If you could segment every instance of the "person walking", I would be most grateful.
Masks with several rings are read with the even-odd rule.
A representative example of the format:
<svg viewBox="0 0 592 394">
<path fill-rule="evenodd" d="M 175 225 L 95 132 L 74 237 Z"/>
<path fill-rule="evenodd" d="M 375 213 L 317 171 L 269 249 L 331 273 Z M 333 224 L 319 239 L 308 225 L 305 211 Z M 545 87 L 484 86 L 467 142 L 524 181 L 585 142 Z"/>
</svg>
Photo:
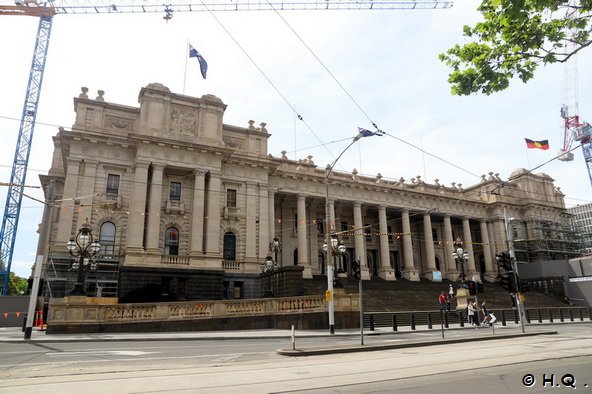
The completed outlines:
<svg viewBox="0 0 592 394">
<path fill-rule="evenodd" d="M 445 311 L 447 311 L 447 299 L 445 293 L 442 291 L 439 296 L 440 310 Z"/>
<path fill-rule="evenodd" d="M 483 300 L 481 306 L 481 310 L 483 314 L 484 318 L 482 322 L 482 324 L 489 324 L 489 323 L 491 319 L 490 313 L 486 304 L 486 302 L 487 301 Z"/>
<path fill-rule="evenodd" d="M 467 308 L 468 312 L 468 321 L 471 326 L 475 325 L 476 323 L 475 315 L 476 311 L 476 309 L 474 301 L 470 301 L 468 304 Z"/>
</svg>

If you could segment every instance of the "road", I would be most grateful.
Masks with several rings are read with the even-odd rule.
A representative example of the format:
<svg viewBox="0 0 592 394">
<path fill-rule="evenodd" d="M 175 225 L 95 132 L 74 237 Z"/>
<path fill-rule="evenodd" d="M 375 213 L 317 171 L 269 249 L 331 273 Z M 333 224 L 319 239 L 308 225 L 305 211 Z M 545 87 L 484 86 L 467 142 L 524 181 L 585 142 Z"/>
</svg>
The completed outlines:
<svg viewBox="0 0 592 394">
<path fill-rule="evenodd" d="M 553 391 L 574 390 L 569 386 L 571 374 L 578 391 L 592 392 L 592 324 L 573 324 L 553 327 L 559 334 L 507 340 L 483 341 L 379 351 L 292 358 L 277 355 L 274 349 L 292 346 L 288 339 L 202 340 L 182 341 L 51 343 L 3 343 L 0 349 L 0 393 L 26 392 L 31 393 L 162 393 L 166 392 L 193 393 L 235 393 L 248 391 L 252 393 L 289 392 L 349 393 L 369 392 L 383 393 L 401 390 L 409 392 L 502 393 L 525 392 L 548 392 L 551 388 L 551 375 L 553 375 Z M 297 347 L 333 346 L 360 343 L 357 337 L 298 338 Z M 367 343 L 403 340 L 414 333 L 365 338 Z M 528 374 L 535 380 L 531 387 L 526 386 L 523 379 L 530 385 Z M 420 333 L 437 338 L 438 332 Z"/>
</svg>

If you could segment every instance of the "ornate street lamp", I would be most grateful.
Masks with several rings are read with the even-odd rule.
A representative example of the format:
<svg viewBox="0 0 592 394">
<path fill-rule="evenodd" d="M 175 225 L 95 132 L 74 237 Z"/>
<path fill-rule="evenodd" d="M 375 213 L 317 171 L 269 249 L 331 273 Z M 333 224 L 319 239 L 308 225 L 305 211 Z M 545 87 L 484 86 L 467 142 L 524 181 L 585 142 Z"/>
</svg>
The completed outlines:
<svg viewBox="0 0 592 394">
<path fill-rule="evenodd" d="M 94 240 L 91 231 L 88 219 L 79 230 L 77 235 L 68 242 L 66 246 L 70 255 L 78 259 L 73 262 L 72 269 L 78 271 L 77 280 L 74 288 L 70 294 L 73 295 L 86 295 L 86 292 L 84 288 L 84 272 L 90 270 L 94 270 L 97 268 L 96 261 L 91 259 L 100 251 L 100 243 Z"/>
<path fill-rule="evenodd" d="M 469 256 L 465 249 L 463 249 L 463 243 L 459 237 L 454 243 L 455 249 L 451 256 L 455 259 L 457 266 L 460 265 L 462 282 L 464 282 L 466 278 L 465 277 L 465 271 L 464 264 L 469 261 Z"/>
<path fill-rule="evenodd" d="M 260 268 L 262 273 L 268 273 L 268 286 L 266 291 L 263 297 L 273 297 L 273 292 L 271 284 L 271 279 L 272 273 L 277 271 L 280 268 L 276 260 L 275 262 L 269 254 L 264 263 L 260 264 Z"/>
<path fill-rule="evenodd" d="M 275 261 L 278 265 L 279 264 L 278 259 L 278 252 L 281 251 L 282 247 L 282 246 L 278 238 L 276 237 L 274 237 L 272 242 L 269 245 L 269 250 L 270 252 L 274 252 L 275 256 Z"/>
<path fill-rule="evenodd" d="M 331 255 L 333 258 L 333 262 L 332 266 L 333 272 L 343 272 L 340 264 L 338 269 L 336 269 L 336 257 L 341 258 L 346 253 L 347 249 L 345 245 L 337 238 L 332 236 L 330 239 L 331 249 L 330 253 L 328 253 L 328 247 L 326 241 L 322 247 L 323 251 L 329 256 Z M 342 288 L 343 286 L 339 280 L 338 276 L 333 277 L 333 283 L 335 288 Z M 328 266 L 329 261 L 327 261 Z"/>
</svg>

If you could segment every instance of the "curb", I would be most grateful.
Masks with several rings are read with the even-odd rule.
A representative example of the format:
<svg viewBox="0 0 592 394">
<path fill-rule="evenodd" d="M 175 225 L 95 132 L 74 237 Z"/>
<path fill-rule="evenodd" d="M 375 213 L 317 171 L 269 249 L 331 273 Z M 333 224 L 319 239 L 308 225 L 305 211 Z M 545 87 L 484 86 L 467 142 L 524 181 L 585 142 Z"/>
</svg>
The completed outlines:
<svg viewBox="0 0 592 394">
<path fill-rule="evenodd" d="M 306 349 L 279 349 L 275 352 L 280 355 L 294 357 L 349 353 L 368 351 L 375 351 L 419 347 L 447 344 L 463 343 L 468 342 L 493 340 L 535 336 L 542 335 L 554 335 L 559 333 L 556 331 L 549 330 L 529 333 L 511 334 L 505 334 L 489 336 L 448 339 L 443 339 L 438 341 L 430 340 L 421 340 L 409 341 L 405 343 L 374 345 L 364 345 L 341 347 L 330 347 Z"/>
</svg>

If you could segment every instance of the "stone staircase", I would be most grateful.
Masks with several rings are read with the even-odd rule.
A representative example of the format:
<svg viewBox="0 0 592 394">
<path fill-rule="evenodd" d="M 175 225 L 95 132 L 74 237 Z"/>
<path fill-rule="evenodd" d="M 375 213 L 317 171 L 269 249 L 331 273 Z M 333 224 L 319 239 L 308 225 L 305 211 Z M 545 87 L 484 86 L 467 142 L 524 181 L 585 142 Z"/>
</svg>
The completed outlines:
<svg viewBox="0 0 592 394">
<path fill-rule="evenodd" d="M 456 289 L 456 283 L 445 280 L 439 283 L 423 279 L 418 282 L 411 282 L 406 280 L 388 281 L 376 278 L 368 281 L 363 281 L 363 303 L 365 312 L 402 311 L 422 311 L 439 309 L 438 296 L 443 290 L 447 295 L 450 282 Z M 502 288 L 499 283 L 484 283 L 484 292 L 478 294 L 479 303 L 485 299 L 490 308 L 512 308 L 510 293 Z M 527 291 L 525 295 L 525 304 L 527 308 L 561 307 L 567 305 L 560 300 L 535 291 Z M 327 288 L 327 281 L 325 276 L 316 276 L 312 279 L 304 280 L 304 295 L 315 295 L 324 294 Z M 348 278 L 339 278 L 346 293 L 358 293 L 358 282 Z M 450 307 L 455 308 L 454 300 Z"/>
</svg>

